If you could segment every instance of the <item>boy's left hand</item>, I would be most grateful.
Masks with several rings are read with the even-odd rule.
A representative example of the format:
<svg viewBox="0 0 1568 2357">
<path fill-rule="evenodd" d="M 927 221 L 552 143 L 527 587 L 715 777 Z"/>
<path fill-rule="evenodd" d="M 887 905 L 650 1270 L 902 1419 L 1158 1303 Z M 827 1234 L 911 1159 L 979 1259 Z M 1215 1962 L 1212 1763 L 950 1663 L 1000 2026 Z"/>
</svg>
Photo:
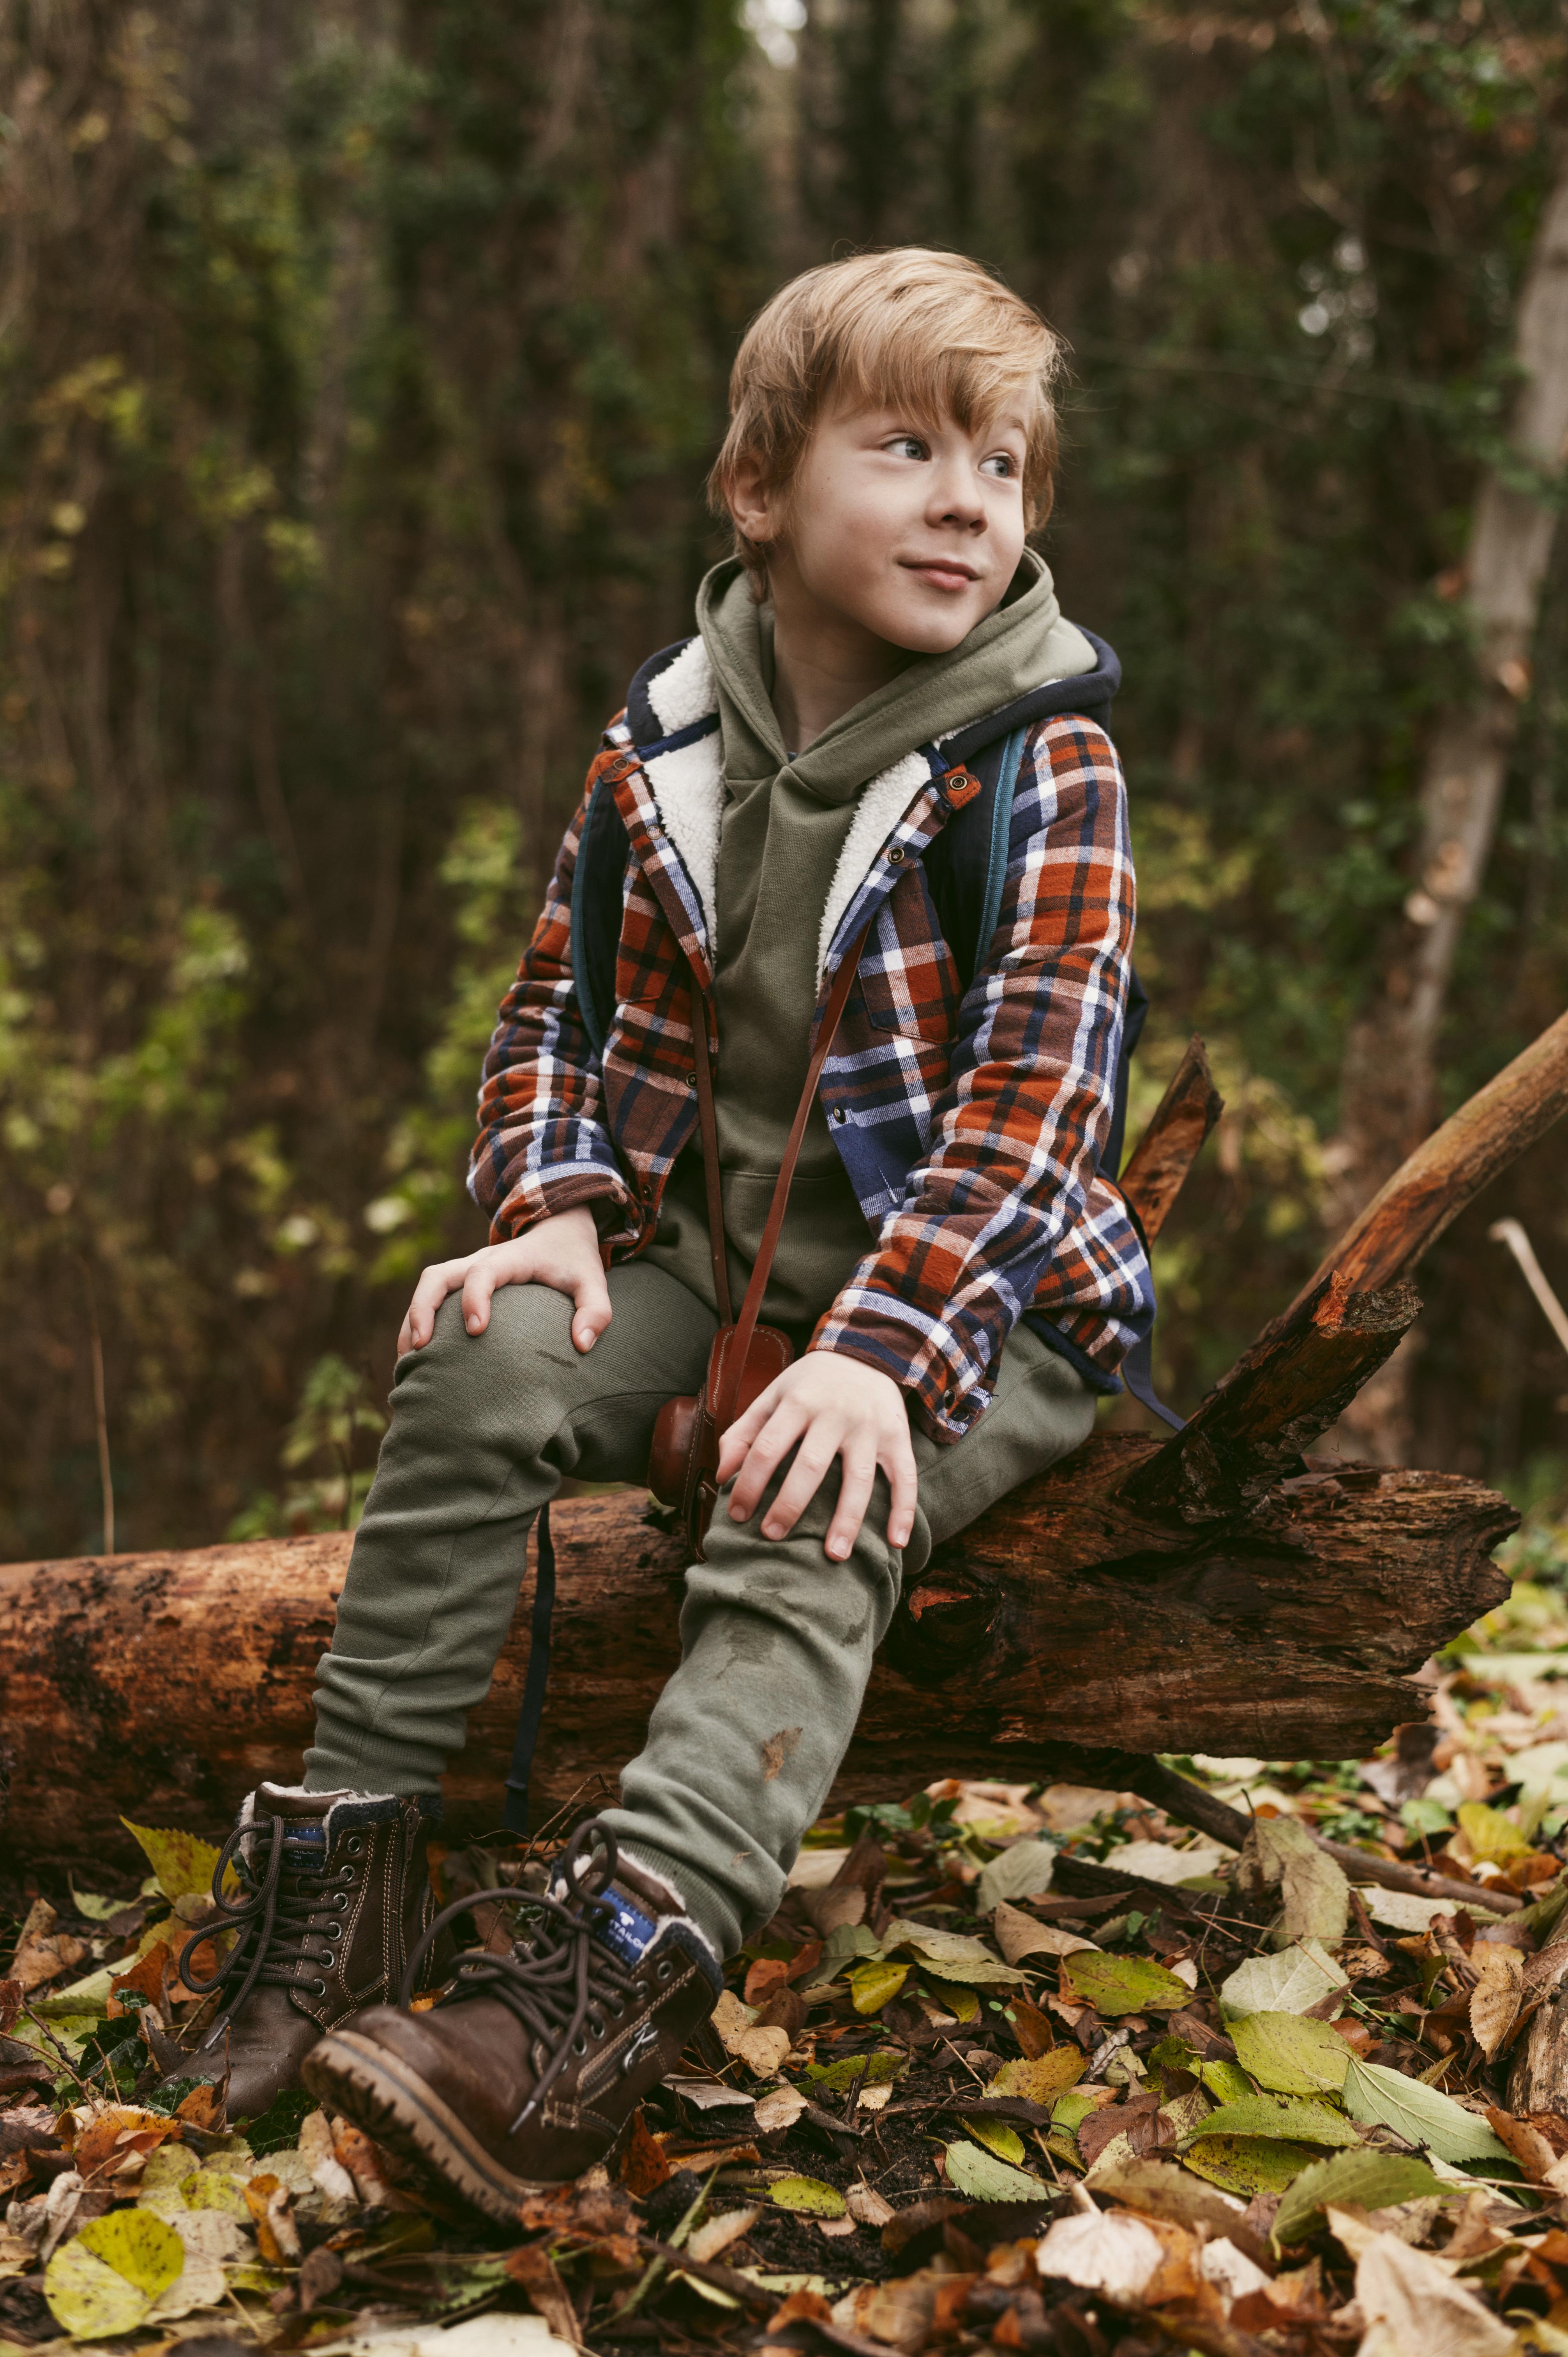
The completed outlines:
<svg viewBox="0 0 1568 2357">
<path fill-rule="evenodd" d="M 723 1435 L 717 1475 L 721 1488 L 739 1474 L 728 1508 L 733 1522 L 749 1521 L 779 1464 L 793 1447 L 795 1460 L 761 1526 L 765 1538 L 787 1537 L 837 1456 L 843 1463 L 839 1500 L 823 1544 L 830 1559 L 848 1558 L 870 1501 L 878 1466 L 886 1474 L 892 1494 L 887 1532 L 889 1545 L 902 1549 L 911 1535 L 917 1496 L 917 1475 L 903 1392 L 889 1377 L 856 1360 L 816 1351 L 793 1362 Z"/>
</svg>

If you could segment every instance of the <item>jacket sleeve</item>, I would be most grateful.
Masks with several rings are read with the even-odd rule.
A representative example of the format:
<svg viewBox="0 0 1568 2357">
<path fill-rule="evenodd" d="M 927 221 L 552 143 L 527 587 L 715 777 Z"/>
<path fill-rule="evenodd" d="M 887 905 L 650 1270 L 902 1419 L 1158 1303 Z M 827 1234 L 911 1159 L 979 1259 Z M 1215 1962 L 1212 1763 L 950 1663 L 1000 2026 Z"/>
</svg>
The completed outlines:
<svg viewBox="0 0 1568 2357">
<path fill-rule="evenodd" d="M 1027 740 L 1016 788 L 1001 915 L 990 954 L 963 999 L 947 1085 L 933 1105 L 929 1148 L 909 1174 L 902 1203 L 884 1219 L 877 1243 L 831 1308 L 812 1344 L 859 1358 L 888 1373 L 912 1394 L 920 1422 L 939 1442 L 959 1439 L 990 1404 L 989 1383 L 1006 1340 L 1048 1269 L 1069 1330 L 1075 1315 L 1124 1298 L 1130 1275 L 1121 1241 L 1125 1217 L 1094 1172 L 1111 1125 L 1136 909 L 1123 782 L 1115 750 L 1101 727 L 1079 715 L 1041 722 Z"/>
<path fill-rule="evenodd" d="M 478 1104 L 479 1133 L 471 1156 L 468 1188 L 475 1201 L 489 1214 L 491 1243 L 516 1237 L 543 1218 L 584 1202 L 629 1206 L 632 1197 L 619 1168 L 605 1114 L 603 1073 L 582 1017 L 573 971 L 571 931 L 572 888 L 579 845 L 599 766 L 596 762 L 584 797 L 563 842 L 542 912 L 513 985 L 503 1000 L 484 1065 Z"/>
</svg>

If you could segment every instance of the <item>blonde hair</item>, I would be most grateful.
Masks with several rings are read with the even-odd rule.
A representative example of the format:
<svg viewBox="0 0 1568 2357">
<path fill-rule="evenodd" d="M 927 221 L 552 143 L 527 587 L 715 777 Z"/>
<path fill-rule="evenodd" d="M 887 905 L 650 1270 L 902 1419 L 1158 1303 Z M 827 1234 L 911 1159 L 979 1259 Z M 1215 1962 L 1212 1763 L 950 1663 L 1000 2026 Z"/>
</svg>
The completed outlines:
<svg viewBox="0 0 1568 2357">
<path fill-rule="evenodd" d="M 1005 394 L 1022 398 L 1026 433 L 1025 511 L 1031 531 L 1049 516 L 1058 452 L 1058 428 L 1052 390 L 1062 365 L 1061 343 L 1035 308 L 969 257 L 915 246 L 859 254 L 805 272 L 781 288 L 751 322 L 734 363 L 729 386 L 730 423 L 707 485 L 710 505 L 724 518 L 743 460 L 757 462 L 768 485 L 787 490 L 823 408 L 839 398 L 857 408 L 906 407 L 932 426 L 948 414 L 968 432 L 993 417 Z M 752 572 L 762 572 L 767 553 L 736 528 L 736 553 Z"/>
</svg>

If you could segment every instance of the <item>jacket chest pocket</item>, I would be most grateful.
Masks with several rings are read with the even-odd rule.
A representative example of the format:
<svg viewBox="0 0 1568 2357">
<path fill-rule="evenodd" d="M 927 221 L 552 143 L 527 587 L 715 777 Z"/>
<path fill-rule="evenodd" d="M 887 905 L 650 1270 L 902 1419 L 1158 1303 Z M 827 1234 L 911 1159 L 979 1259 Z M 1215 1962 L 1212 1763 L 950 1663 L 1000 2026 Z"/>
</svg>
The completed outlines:
<svg viewBox="0 0 1568 2357">
<path fill-rule="evenodd" d="M 955 962 L 940 930 L 922 868 L 917 862 L 905 871 L 880 913 L 874 940 L 861 963 L 860 985 L 868 1018 L 874 1028 L 946 1047 L 953 1040 L 962 993 Z"/>
</svg>

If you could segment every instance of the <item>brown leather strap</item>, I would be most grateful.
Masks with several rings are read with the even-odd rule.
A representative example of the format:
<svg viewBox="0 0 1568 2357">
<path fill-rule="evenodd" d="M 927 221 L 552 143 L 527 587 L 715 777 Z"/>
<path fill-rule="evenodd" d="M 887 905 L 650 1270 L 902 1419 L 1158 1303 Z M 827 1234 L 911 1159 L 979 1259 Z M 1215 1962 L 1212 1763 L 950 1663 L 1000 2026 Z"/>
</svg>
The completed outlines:
<svg viewBox="0 0 1568 2357">
<path fill-rule="evenodd" d="M 768 1214 L 740 1312 L 736 1337 L 728 1354 L 721 1394 L 714 1404 L 715 1423 L 721 1436 L 734 1419 L 738 1391 L 785 1216 L 789 1194 L 804 1132 L 822 1071 L 847 1004 L 861 956 L 875 918 L 869 920 L 842 959 L 824 1012 L 774 1190 Z"/>
<path fill-rule="evenodd" d="M 716 1308 L 722 1326 L 731 1324 L 733 1318 L 728 1278 L 715 1110 L 714 1100 L 706 1003 L 693 974 L 694 1074 L 698 1099 L 699 1125 Z"/>
</svg>

